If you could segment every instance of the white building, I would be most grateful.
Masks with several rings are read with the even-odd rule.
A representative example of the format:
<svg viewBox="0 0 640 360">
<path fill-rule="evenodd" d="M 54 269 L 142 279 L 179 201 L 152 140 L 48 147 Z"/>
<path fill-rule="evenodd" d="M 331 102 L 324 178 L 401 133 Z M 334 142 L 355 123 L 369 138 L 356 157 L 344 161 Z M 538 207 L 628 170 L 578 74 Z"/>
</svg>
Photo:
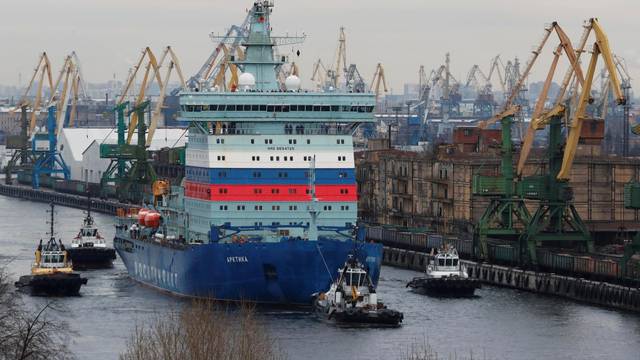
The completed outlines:
<svg viewBox="0 0 640 360">
<path fill-rule="evenodd" d="M 63 159 L 69 168 L 71 173 L 71 179 L 76 180 L 94 183 L 99 183 L 102 176 L 110 163 L 110 159 L 101 159 L 99 148 L 101 143 L 112 144 L 117 144 L 117 132 L 111 128 L 63 128 L 58 137 L 58 146 Z M 158 150 L 167 147 L 177 147 L 184 146 L 187 138 L 186 129 L 166 128 L 156 130 L 154 137 L 149 147 L 150 150 Z M 135 144 L 138 136 L 134 134 L 131 144 Z"/>
</svg>

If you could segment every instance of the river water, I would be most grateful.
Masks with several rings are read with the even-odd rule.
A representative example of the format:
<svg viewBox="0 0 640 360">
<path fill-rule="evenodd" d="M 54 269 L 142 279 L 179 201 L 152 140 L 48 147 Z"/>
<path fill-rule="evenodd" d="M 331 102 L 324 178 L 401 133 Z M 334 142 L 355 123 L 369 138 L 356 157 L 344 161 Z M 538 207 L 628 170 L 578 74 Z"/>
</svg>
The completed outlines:
<svg viewBox="0 0 640 360">
<path fill-rule="evenodd" d="M 259 310 L 259 317 L 290 359 L 368 359 L 398 359 L 414 343 L 427 343 L 444 358 L 468 358 L 471 352 L 474 359 L 640 359 L 640 315 L 582 304 L 562 299 L 513 290 L 486 286 L 472 299 L 436 299 L 408 292 L 404 285 L 418 272 L 383 267 L 379 288 L 379 297 L 390 307 L 404 312 L 404 325 L 399 329 L 340 328 L 318 321 L 312 314 L 301 311 Z M 58 304 L 75 335 L 69 339 L 71 351 L 80 359 L 116 359 L 123 350 L 129 335 L 136 325 L 150 320 L 160 313 L 180 306 L 181 300 L 134 283 L 128 277 L 122 262 L 117 260 L 113 269 L 84 272 L 89 283 L 81 289 L 81 297 L 58 299 Z M 28 273 L 37 241 L 47 236 L 47 205 L 0 196 L 0 262 L 10 261 L 9 268 L 15 279 L 21 274 Z M 81 210 L 56 206 L 57 235 L 66 243 L 77 233 L 84 215 Z M 95 213 L 96 222 L 105 238 L 113 239 L 113 217 Z M 22 296 L 26 304 L 35 308 L 46 303 L 47 299 Z"/>
</svg>

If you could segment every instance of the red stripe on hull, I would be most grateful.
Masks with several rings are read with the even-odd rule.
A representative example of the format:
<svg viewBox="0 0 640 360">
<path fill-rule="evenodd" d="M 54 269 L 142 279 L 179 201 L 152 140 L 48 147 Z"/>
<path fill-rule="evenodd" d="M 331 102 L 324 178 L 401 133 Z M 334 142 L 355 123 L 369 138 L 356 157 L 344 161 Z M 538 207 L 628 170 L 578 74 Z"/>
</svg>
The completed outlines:
<svg viewBox="0 0 640 360">
<path fill-rule="evenodd" d="M 203 200 L 218 201 L 248 201 L 246 202 L 267 201 L 306 202 L 311 201 L 311 197 L 309 193 L 309 186 L 305 185 L 221 185 L 207 184 L 185 181 L 185 196 L 189 198 L 195 198 Z M 350 202 L 357 201 L 357 185 L 316 185 L 316 195 L 319 201 L 330 202 Z"/>
</svg>

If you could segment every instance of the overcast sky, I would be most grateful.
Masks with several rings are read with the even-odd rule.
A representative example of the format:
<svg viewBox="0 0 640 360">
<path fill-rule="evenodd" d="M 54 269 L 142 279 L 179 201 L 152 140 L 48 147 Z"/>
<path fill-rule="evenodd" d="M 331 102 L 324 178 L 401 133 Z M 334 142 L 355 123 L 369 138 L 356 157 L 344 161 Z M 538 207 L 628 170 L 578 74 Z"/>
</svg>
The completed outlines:
<svg viewBox="0 0 640 360">
<path fill-rule="evenodd" d="M 369 82 L 377 62 L 384 64 L 388 80 L 395 93 L 400 93 L 404 82 L 417 82 L 417 72 L 421 63 L 429 70 L 442 63 L 446 52 L 451 52 L 452 72 L 462 81 L 471 67 L 476 62 L 486 71 L 493 56 L 500 54 L 504 60 L 518 56 L 525 62 L 534 46 L 541 38 L 545 24 L 557 20 L 576 43 L 582 31 L 582 21 L 590 17 L 598 17 L 609 37 L 613 51 L 626 59 L 635 85 L 640 85 L 640 0 L 442 0 L 438 1 L 424 0 L 328 0 L 318 1 L 296 0 L 276 0 L 272 21 L 274 34 L 307 33 L 306 43 L 294 48 L 300 51 L 301 76 L 308 85 L 313 63 L 320 56 L 326 65 L 334 60 L 339 26 L 344 25 L 347 31 L 348 62 L 356 63 L 362 74 Z M 40 51 L 47 51 L 56 72 L 66 53 L 74 50 L 79 54 L 87 82 L 102 82 L 115 76 L 122 81 L 143 46 L 150 46 L 158 52 L 166 45 L 172 45 L 180 58 L 185 74 L 194 74 L 214 47 L 208 33 L 223 32 L 229 25 L 242 22 L 252 0 L 1 0 L 3 16 L 0 22 L 0 43 L 4 45 L 0 70 L 0 84 L 15 85 L 21 72 L 23 85 L 31 75 Z M 546 73 L 544 60 L 533 74 L 533 80 L 541 80 Z M 549 50 L 542 58 L 551 58 Z"/>
</svg>

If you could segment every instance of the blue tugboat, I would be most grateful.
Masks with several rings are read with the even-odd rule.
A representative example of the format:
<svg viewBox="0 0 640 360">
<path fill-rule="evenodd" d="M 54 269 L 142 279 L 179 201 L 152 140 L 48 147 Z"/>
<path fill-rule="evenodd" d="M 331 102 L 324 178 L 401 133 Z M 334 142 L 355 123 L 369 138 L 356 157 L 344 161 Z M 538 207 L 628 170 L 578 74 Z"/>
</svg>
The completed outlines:
<svg viewBox="0 0 640 360">
<path fill-rule="evenodd" d="M 190 123 L 186 153 L 185 179 L 179 187 L 158 186 L 162 191 L 156 194 L 160 204 L 152 209 L 120 211 L 114 244 L 131 277 L 140 282 L 178 295 L 234 301 L 243 300 L 264 303 L 311 305 L 315 294 L 328 290 L 334 270 L 342 267 L 350 253 L 357 253 L 359 262 L 366 265 L 374 287 L 378 282 L 382 255 L 382 245 L 365 243 L 357 226 L 357 198 L 352 135 L 359 124 L 374 121 L 373 113 L 375 101 L 373 93 L 331 89 L 319 93 L 300 90 L 300 79 L 292 74 L 279 83 L 277 75 L 284 62 L 274 57 L 274 46 L 294 41 L 285 37 L 272 37 L 270 19 L 273 3 L 261 0 L 254 3 L 249 12 L 248 30 L 229 40 L 244 47 L 244 59 L 230 62 L 241 70 L 237 84 L 228 91 L 198 83 L 195 88 L 180 93 L 180 117 Z"/>
</svg>

